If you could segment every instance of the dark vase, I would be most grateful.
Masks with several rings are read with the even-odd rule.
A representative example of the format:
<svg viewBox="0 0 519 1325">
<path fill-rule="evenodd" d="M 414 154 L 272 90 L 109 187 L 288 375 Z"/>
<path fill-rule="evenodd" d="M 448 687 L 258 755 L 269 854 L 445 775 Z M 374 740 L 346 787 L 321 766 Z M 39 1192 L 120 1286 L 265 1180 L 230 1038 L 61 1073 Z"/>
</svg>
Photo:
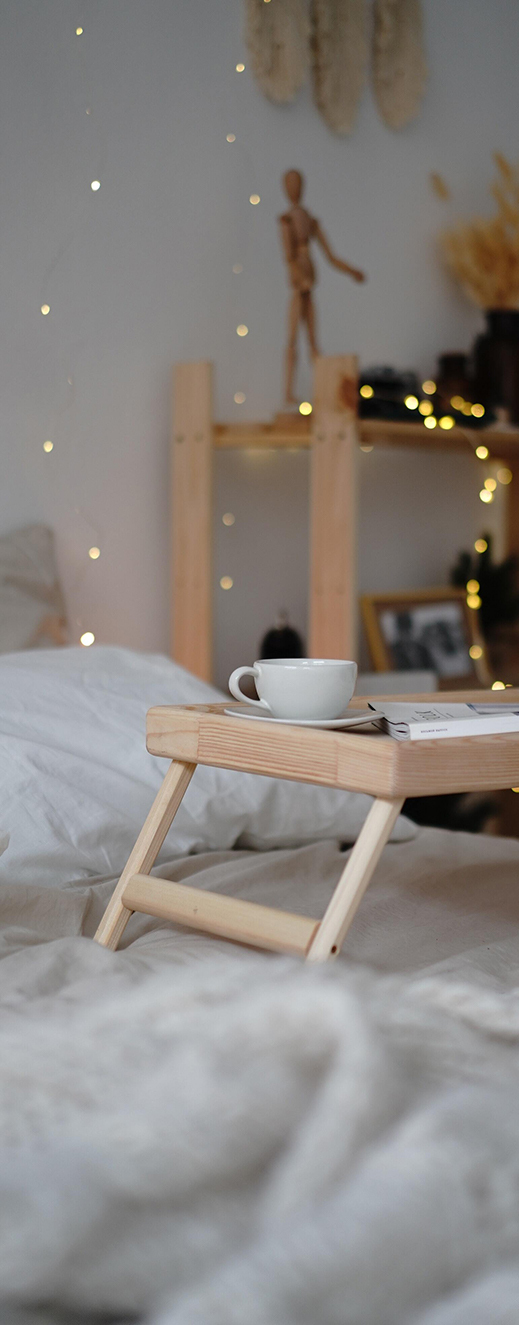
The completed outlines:
<svg viewBox="0 0 519 1325">
<path fill-rule="evenodd" d="M 515 423 L 519 422 L 519 309 L 498 309 L 486 311 L 487 330 L 477 338 L 474 347 L 474 367 L 475 391 L 477 398 L 486 408 L 506 410 L 508 419 Z"/>
<path fill-rule="evenodd" d="M 459 396 L 466 400 L 471 399 L 471 383 L 468 368 L 468 355 L 461 352 L 449 352 L 441 355 L 438 360 L 437 385 L 437 406 L 443 413 L 451 411 L 451 401 L 453 397 Z"/>
</svg>

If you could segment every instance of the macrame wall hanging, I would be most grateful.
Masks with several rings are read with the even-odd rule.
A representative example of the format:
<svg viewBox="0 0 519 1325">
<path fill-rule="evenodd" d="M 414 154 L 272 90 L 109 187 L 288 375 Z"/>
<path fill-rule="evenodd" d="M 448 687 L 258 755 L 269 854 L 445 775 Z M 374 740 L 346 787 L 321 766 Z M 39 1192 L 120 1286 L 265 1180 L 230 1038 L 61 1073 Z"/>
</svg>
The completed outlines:
<svg viewBox="0 0 519 1325">
<path fill-rule="evenodd" d="M 246 39 L 253 74 L 264 95 L 271 100 L 279 103 L 292 102 L 303 84 L 309 64 L 309 44 L 310 26 L 306 0 L 260 0 L 246 0 Z"/>
<path fill-rule="evenodd" d="M 305 80 L 307 68 L 311 65 L 314 102 L 330 128 L 341 135 L 351 133 L 365 83 L 368 60 L 370 8 L 366 0 L 246 0 L 246 38 L 253 74 L 263 93 L 274 102 L 293 101 Z M 373 24 L 372 78 L 376 103 L 382 119 L 392 129 L 401 129 L 417 117 L 424 94 L 427 74 L 424 51 L 421 0 L 373 0 Z"/>
</svg>

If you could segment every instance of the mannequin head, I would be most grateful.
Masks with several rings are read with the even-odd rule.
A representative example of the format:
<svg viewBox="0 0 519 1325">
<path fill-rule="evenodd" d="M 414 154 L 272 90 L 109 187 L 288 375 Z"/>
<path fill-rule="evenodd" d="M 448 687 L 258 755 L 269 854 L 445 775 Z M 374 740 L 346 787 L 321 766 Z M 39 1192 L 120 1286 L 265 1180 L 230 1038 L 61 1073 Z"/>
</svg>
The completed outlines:
<svg viewBox="0 0 519 1325">
<path fill-rule="evenodd" d="M 294 169 L 290 169 L 283 175 L 283 184 L 287 195 L 292 205 L 296 205 L 300 202 L 303 193 L 304 185 L 303 177 L 300 172 Z"/>
</svg>

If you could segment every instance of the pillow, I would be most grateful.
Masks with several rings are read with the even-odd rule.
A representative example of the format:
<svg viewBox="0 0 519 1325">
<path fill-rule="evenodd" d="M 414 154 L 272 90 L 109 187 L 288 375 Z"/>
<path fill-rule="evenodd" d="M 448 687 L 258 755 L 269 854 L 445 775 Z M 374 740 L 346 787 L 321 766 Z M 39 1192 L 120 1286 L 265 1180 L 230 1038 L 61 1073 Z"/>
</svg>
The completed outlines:
<svg viewBox="0 0 519 1325">
<path fill-rule="evenodd" d="M 64 603 L 55 565 L 53 532 L 42 525 L 34 525 L 0 537 L 0 654 L 27 648 L 46 648 L 67 643 L 66 622 Z"/>
<path fill-rule="evenodd" d="M 170 761 L 151 756 L 145 749 L 145 714 L 155 704 L 210 702 L 222 698 L 221 694 L 165 657 L 140 654 L 124 648 L 97 646 L 87 650 L 81 647 L 0 657 L 0 817 L 10 836 L 10 847 L 1 864 L 0 876 L 12 881 L 57 884 L 94 875 L 115 875 L 121 872 Z M 231 848 L 239 842 L 263 848 L 289 846 L 324 838 L 354 841 L 369 808 L 370 797 L 201 766 L 196 772 L 168 835 L 161 858 L 191 851 Z M 416 827 L 400 817 L 392 834 L 398 841 L 415 835 Z"/>
</svg>

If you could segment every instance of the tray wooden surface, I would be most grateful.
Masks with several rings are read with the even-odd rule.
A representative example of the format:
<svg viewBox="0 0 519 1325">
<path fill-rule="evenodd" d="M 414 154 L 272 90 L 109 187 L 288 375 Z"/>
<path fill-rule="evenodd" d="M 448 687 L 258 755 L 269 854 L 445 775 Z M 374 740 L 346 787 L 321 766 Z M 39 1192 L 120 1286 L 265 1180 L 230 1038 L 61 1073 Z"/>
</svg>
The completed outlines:
<svg viewBox="0 0 519 1325">
<path fill-rule="evenodd" d="M 361 731 L 315 729 L 246 721 L 224 714 L 227 703 L 185 706 L 155 706 L 147 714 L 147 746 L 149 753 L 193 764 L 197 763 L 362 792 L 385 798 L 441 794 L 463 791 L 489 791 L 519 785 L 519 733 L 399 742 L 368 727 Z M 433 702 L 519 702 L 519 688 L 502 691 L 441 692 L 429 695 L 372 696 L 372 703 L 382 700 Z M 364 696 L 353 699 L 352 707 L 364 709 L 371 697 Z"/>
</svg>

